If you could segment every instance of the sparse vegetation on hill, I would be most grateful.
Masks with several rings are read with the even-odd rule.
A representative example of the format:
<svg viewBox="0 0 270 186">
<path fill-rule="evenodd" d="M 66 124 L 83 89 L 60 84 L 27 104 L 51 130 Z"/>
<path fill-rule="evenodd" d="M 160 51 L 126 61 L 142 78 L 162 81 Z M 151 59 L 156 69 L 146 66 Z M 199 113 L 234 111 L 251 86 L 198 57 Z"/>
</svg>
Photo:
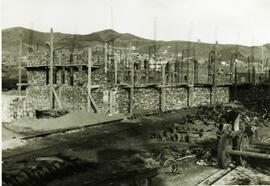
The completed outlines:
<svg viewBox="0 0 270 186">
<path fill-rule="evenodd" d="M 127 33 L 119 33 L 110 29 L 105 30 L 85 35 L 58 33 L 60 32 L 54 32 L 55 49 L 71 49 L 73 48 L 80 49 L 91 46 L 92 47 L 103 44 L 103 43 L 115 38 L 115 46 L 120 47 L 128 47 L 130 43 L 136 48 L 138 53 L 148 53 L 149 49 L 147 46 L 152 46 L 156 43 L 159 53 L 163 52 L 162 55 L 175 56 L 176 51 L 179 53 L 188 46 L 196 48 L 196 55 L 198 59 L 201 58 L 207 59 L 209 53 L 213 48 L 215 44 L 203 43 L 198 43 L 183 41 L 155 41 L 143 38 Z M 23 55 L 27 55 L 27 51 L 39 49 L 46 49 L 46 44 L 50 39 L 50 32 L 42 32 L 20 27 L 11 28 L 2 30 L 2 64 L 6 64 L 3 67 L 3 81 L 8 81 L 8 87 L 12 87 L 16 79 L 15 77 L 17 73 L 16 67 L 14 67 L 17 63 L 19 48 L 19 38 L 22 34 L 23 46 Z M 236 45 L 229 45 L 219 44 L 216 48 L 221 55 L 223 60 L 229 60 L 231 56 L 236 50 Z M 251 47 L 243 46 L 238 45 L 239 56 L 245 59 L 251 54 Z M 261 47 L 255 45 L 254 50 L 254 56 L 256 60 L 260 60 L 261 56 Z M 270 57 L 270 46 L 268 44 L 264 52 L 265 58 Z M 12 70 L 7 68 L 9 65 L 13 65 Z M 6 82 L 2 84 L 5 86 Z"/>
</svg>

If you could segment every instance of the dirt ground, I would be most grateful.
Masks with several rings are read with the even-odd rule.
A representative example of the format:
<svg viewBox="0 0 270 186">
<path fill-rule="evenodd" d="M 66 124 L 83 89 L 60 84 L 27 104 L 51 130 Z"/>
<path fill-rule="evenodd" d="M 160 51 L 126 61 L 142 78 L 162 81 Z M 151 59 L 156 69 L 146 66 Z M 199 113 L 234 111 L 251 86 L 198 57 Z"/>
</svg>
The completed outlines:
<svg viewBox="0 0 270 186">
<path fill-rule="evenodd" d="M 196 115 L 197 109 L 193 108 L 169 113 L 163 113 L 155 116 L 141 117 L 130 120 L 126 119 L 120 122 L 115 122 L 108 124 L 91 126 L 93 127 L 48 136 L 43 138 L 35 138 L 27 141 L 26 145 L 11 149 L 3 150 L 3 171 L 4 173 L 15 168 L 31 166 L 36 163 L 38 158 L 45 157 L 73 157 L 92 164 L 89 169 L 82 171 L 78 170 L 70 174 L 66 169 L 62 172 L 63 176 L 52 176 L 46 181 L 46 185 L 135 185 L 147 185 L 145 179 L 138 179 L 138 175 L 149 175 L 153 178 L 151 181 L 153 185 L 161 186 L 168 185 L 196 185 L 200 183 L 205 179 L 219 170 L 215 163 L 202 164 L 198 163 L 199 158 L 192 155 L 191 151 L 202 150 L 194 143 L 181 141 L 177 142 L 163 141 L 159 139 L 150 137 L 155 133 L 158 132 L 165 127 L 180 121 L 186 116 Z M 172 157 L 171 152 L 182 154 L 178 159 L 185 158 L 177 163 L 177 171 L 173 173 L 170 168 L 166 169 L 166 163 L 171 161 Z M 143 183 L 136 183 L 143 180 Z"/>
</svg>

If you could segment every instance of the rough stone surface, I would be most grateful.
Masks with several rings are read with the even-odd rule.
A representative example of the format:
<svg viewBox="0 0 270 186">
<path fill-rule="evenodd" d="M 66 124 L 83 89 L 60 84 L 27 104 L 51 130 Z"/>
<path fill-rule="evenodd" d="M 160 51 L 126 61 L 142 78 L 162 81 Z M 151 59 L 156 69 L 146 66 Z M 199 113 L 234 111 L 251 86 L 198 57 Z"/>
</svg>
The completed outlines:
<svg viewBox="0 0 270 186">
<path fill-rule="evenodd" d="M 229 93 L 229 88 L 225 87 L 215 87 L 214 89 L 213 87 L 212 93 L 213 99 L 212 97 L 213 104 L 225 103 L 229 103 L 229 99 L 230 95 L 229 96 L 230 91 Z"/>
<path fill-rule="evenodd" d="M 193 107 L 194 106 L 205 105 L 209 105 L 210 103 L 210 89 L 208 88 L 200 88 L 196 87 L 194 88 L 193 97 L 194 95 L 193 99 L 193 103 L 191 103 Z"/>
<path fill-rule="evenodd" d="M 14 120 L 27 117 L 31 117 L 35 116 L 34 104 L 30 99 L 26 97 L 22 97 L 6 95 L 2 95 L 2 122 L 10 122 Z"/>
<path fill-rule="evenodd" d="M 134 113 L 138 114 L 142 113 L 157 112 L 159 111 L 160 105 L 159 107 L 160 99 L 160 95 L 158 90 L 154 89 L 148 89 L 144 88 L 140 89 L 135 88 L 134 91 L 134 98 L 133 96 L 134 104 Z"/>
<path fill-rule="evenodd" d="M 175 110 L 180 109 L 184 107 L 187 107 L 187 89 L 185 88 L 164 88 L 165 94 L 165 110 Z"/>
<path fill-rule="evenodd" d="M 128 113 L 129 111 L 129 90 L 127 89 L 118 89 L 117 93 L 116 94 L 116 108 L 119 113 Z"/>
</svg>

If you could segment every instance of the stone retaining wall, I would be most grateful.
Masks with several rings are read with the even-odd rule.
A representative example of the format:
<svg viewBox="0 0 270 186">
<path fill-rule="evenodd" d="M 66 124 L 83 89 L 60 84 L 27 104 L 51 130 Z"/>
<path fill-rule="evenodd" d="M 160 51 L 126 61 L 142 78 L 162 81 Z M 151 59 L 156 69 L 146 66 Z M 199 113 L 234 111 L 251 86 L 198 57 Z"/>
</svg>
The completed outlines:
<svg viewBox="0 0 270 186">
<path fill-rule="evenodd" d="M 222 103 L 228 103 L 233 95 L 233 87 L 229 88 L 230 87 L 198 87 L 179 87 L 163 88 L 165 96 L 163 105 L 164 111 L 175 110 L 190 106 L 195 106 Z M 13 115 L 9 118 L 17 119 L 23 117 L 31 117 L 35 115 L 35 110 L 46 110 L 50 108 L 49 99 L 49 88 L 48 84 L 43 86 L 29 86 L 26 90 L 26 98 L 23 104 L 18 100 L 10 102 L 5 105 L 11 105 L 10 107 L 5 106 L 6 110 L 12 110 L 10 111 L 5 111 L 5 115 Z M 115 104 L 111 107 L 115 112 L 122 113 L 129 113 L 130 107 L 130 101 L 129 88 L 113 87 L 108 87 L 104 85 L 96 89 L 92 89 L 92 96 L 99 110 L 102 112 L 108 113 L 110 106 L 110 101 Z M 55 88 L 56 92 L 62 103 L 63 109 L 70 111 L 77 111 L 79 110 L 86 111 L 87 107 L 87 88 L 85 84 L 81 86 L 62 85 Z M 134 88 L 133 107 L 133 113 L 136 114 L 160 112 L 161 106 L 161 92 L 160 88 Z M 253 92 L 257 92 L 255 96 L 258 98 L 268 95 L 268 86 L 263 86 L 251 87 L 238 86 L 236 94 L 238 100 L 243 102 L 247 101 L 254 100 Z M 56 100 L 55 103 L 56 109 L 60 109 Z M 25 104 L 25 106 L 18 106 Z M 12 104 L 16 106 L 13 108 Z"/>
<path fill-rule="evenodd" d="M 24 96 L 3 95 L 2 95 L 2 106 L 1 110 L 2 114 L 2 122 L 10 122 L 17 119 L 28 117 L 33 117 L 35 116 L 35 112 L 33 102 L 26 97 Z"/>
</svg>

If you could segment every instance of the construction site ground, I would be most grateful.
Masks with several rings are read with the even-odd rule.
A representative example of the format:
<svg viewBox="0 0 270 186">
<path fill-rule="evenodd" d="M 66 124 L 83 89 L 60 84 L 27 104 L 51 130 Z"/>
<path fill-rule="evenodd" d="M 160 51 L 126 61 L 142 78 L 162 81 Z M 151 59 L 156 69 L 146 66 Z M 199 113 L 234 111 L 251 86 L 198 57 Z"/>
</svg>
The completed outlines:
<svg viewBox="0 0 270 186">
<path fill-rule="evenodd" d="M 15 148 L 3 150 L 3 174 L 15 171 L 19 171 L 27 167 L 34 167 L 42 158 L 48 161 L 58 161 L 59 157 L 68 157 L 71 159 L 78 159 L 87 164 L 86 169 L 64 170 L 60 173 L 49 176 L 41 182 L 29 182 L 29 185 L 41 184 L 48 185 L 146 185 L 151 181 L 143 178 L 146 174 L 151 178 L 152 185 L 166 185 L 231 184 L 261 184 L 269 183 L 270 179 L 269 172 L 261 172 L 259 169 L 250 167 L 246 168 L 242 168 L 232 166 L 230 170 L 223 170 L 219 169 L 215 161 L 214 154 L 206 158 L 198 156 L 198 152 L 211 148 L 217 144 L 210 142 L 215 140 L 215 129 L 210 135 L 207 142 L 198 143 L 179 141 L 171 141 L 161 140 L 152 136 L 165 128 L 164 127 L 180 122 L 183 118 L 197 114 L 197 108 L 191 108 L 172 112 L 149 116 L 142 116 L 137 118 L 96 125 L 86 128 L 80 128 L 60 133 L 51 134 L 45 137 L 35 137 L 24 140 Z M 177 170 L 172 171 L 169 161 L 175 161 L 175 155 L 173 158 L 171 152 L 181 154 L 177 160 Z M 264 135 L 270 135 L 268 126 L 264 131 Z M 20 134 L 15 137 L 20 140 Z M 218 175 L 215 179 L 212 175 Z M 203 155 L 207 154 L 207 150 Z"/>
</svg>

